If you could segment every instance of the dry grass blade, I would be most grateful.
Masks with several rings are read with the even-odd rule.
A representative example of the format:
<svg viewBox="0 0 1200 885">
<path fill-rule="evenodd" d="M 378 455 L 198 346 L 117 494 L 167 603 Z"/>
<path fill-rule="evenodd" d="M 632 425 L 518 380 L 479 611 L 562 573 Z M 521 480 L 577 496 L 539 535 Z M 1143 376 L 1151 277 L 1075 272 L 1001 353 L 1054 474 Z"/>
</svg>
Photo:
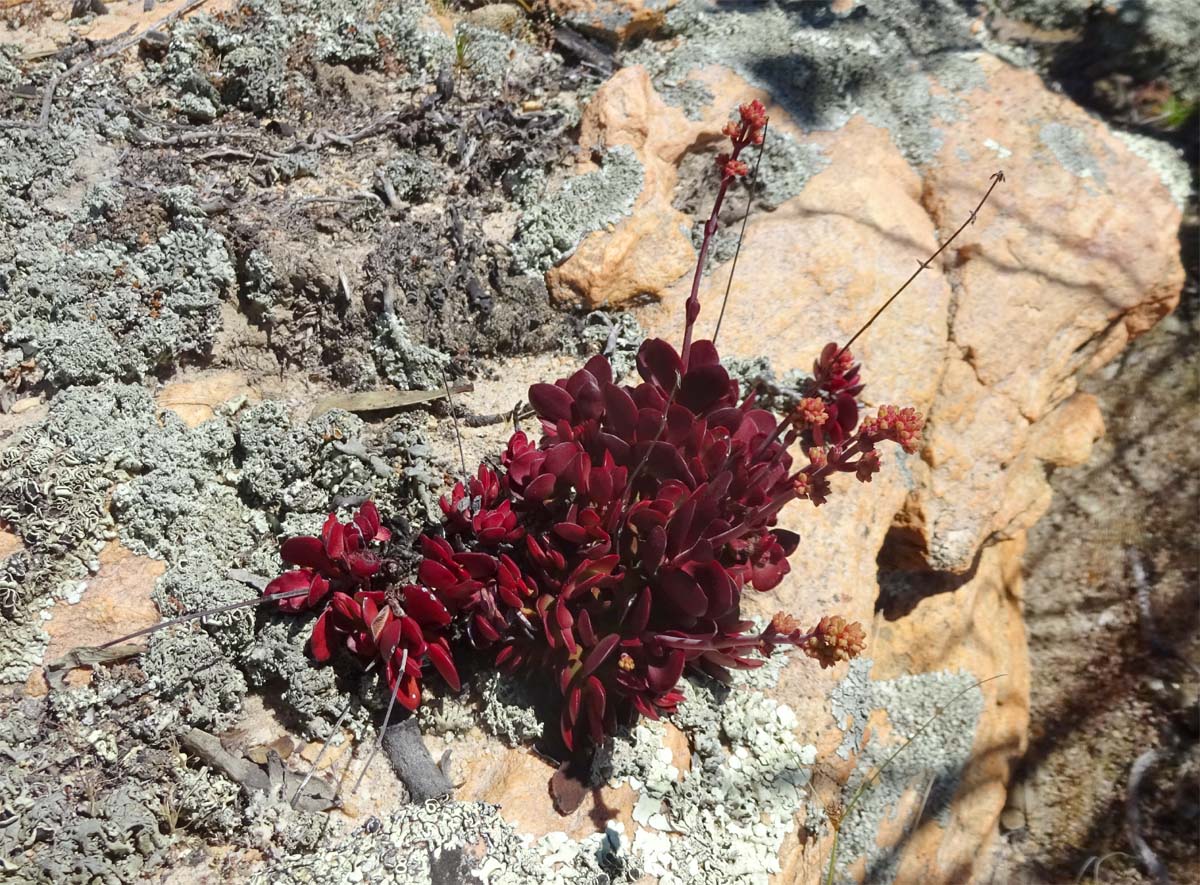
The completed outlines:
<svg viewBox="0 0 1200 885">
<path fill-rule="evenodd" d="M 402 658 L 398 671 L 398 675 L 396 683 L 392 690 L 388 706 L 377 738 L 350 792 L 351 797 L 355 794 L 366 774 L 373 759 L 383 745 L 383 741 L 400 688 L 400 679 L 403 675 L 408 662 L 409 652 L 405 648 L 402 653 Z"/>
<path fill-rule="evenodd" d="M 112 640 L 96 647 L 100 649 L 106 649 L 139 637 L 151 634 L 173 626 L 213 615 L 235 610 L 252 607 L 268 602 L 275 601 L 307 595 L 310 591 L 305 589 L 270 595 L 246 601 L 237 602 L 196 612 L 189 613 Z"/>
<path fill-rule="evenodd" d="M 343 708 L 330 731 L 329 735 L 323 743 L 321 748 L 291 799 L 290 803 L 294 808 L 304 789 L 315 774 L 319 765 L 329 748 L 333 739 L 348 715 L 353 705 L 352 699 Z M 364 670 L 364 674 L 369 673 L 374 669 L 376 662 L 372 661 Z"/>
<path fill-rule="evenodd" d="M 407 407 L 433 401 L 449 395 L 447 389 L 438 389 L 429 390 L 385 390 L 327 396 L 316 401 L 311 412 L 314 417 L 331 410 L 338 409 L 354 413 L 381 411 Z M 473 384 L 463 383 L 449 388 L 449 393 L 467 393 L 473 391 Z"/>
</svg>

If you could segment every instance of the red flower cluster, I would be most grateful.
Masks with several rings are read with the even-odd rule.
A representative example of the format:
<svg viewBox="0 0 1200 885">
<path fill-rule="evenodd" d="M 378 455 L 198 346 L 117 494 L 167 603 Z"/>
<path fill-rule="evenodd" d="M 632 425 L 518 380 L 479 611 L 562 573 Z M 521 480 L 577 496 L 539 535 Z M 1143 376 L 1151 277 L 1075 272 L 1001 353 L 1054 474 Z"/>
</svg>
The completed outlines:
<svg viewBox="0 0 1200 885">
<path fill-rule="evenodd" d="M 640 384 L 618 385 L 607 359 L 598 355 L 567 379 L 531 386 L 528 398 L 542 424 L 539 442 L 514 432 L 497 470 L 485 465 L 441 500 L 445 537 L 423 536 L 417 585 L 399 585 L 397 564 L 380 560 L 369 545 L 389 540 L 373 505 L 366 503 L 347 525 L 330 516 L 320 538 L 295 538 L 283 544 L 282 558 L 299 568 L 272 581 L 266 593 L 308 592 L 279 602 L 287 610 L 312 609 L 333 595 L 314 626 L 311 647 L 317 661 L 327 661 L 339 647 L 361 660 L 380 662 L 398 700 L 411 711 L 419 704 L 422 667 L 427 661 L 455 691 L 460 687 L 449 639 L 466 644 L 507 672 L 525 671 L 554 683 L 561 696 L 560 734 L 568 750 L 583 754 L 622 725 L 672 712 L 683 697 L 679 681 L 688 669 L 725 681 L 732 669 L 757 667 L 779 645 L 795 646 L 827 667 L 860 653 L 864 637 L 860 625 L 826 617 L 808 633 L 782 613 L 760 632 L 741 616 L 742 593 L 774 589 L 785 576 L 799 537 L 775 526 L 778 512 L 793 499 L 826 500 L 834 472 L 849 472 L 866 482 L 880 468 L 876 444 L 890 440 L 912 453 L 918 444 L 922 418 L 912 410 L 883 406 L 876 417 L 859 424 L 860 369 L 847 349 L 829 343 L 822 351 L 796 411 L 782 420 L 739 393 L 711 341 L 691 339 L 699 306 L 697 281 L 688 302 L 682 353 L 660 338 L 643 342 L 636 361 Z M 752 101 L 727 128 L 734 150 L 720 159 L 723 179 L 697 267 L 701 268 L 728 178 L 745 170 L 737 154 L 750 144 L 761 144 L 767 120 L 762 104 Z M 792 444 L 807 454 L 806 466 L 793 470 Z"/>
<path fill-rule="evenodd" d="M 859 481 L 868 482 L 881 465 L 876 445 L 884 441 L 896 442 L 909 454 L 917 452 L 923 421 L 922 416 L 912 408 L 899 409 L 890 405 L 881 406 L 876 417 L 859 422 L 858 395 L 863 389 L 858 366 L 849 350 L 830 342 L 814 363 L 813 376 L 806 385 L 805 394 L 790 416 L 793 429 L 784 439 L 788 442 L 798 440 L 810 462 L 792 480 L 796 495 L 819 505 L 826 501 L 830 490 L 829 476 L 836 472 L 853 472 Z"/>
<path fill-rule="evenodd" d="M 739 120 L 728 122 L 721 131 L 732 140 L 732 152 L 719 154 L 715 161 L 723 182 L 747 175 L 749 171 L 747 164 L 738 158 L 742 150 L 749 145 L 762 145 L 768 118 L 761 101 L 754 100 L 739 107 Z"/>
</svg>

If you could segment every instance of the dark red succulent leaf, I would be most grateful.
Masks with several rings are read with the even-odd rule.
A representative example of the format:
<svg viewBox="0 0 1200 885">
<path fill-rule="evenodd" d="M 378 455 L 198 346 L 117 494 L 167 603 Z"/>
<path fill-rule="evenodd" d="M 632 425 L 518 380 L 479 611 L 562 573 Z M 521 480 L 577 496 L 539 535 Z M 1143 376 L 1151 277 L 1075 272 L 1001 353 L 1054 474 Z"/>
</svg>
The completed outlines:
<svg viewBox="0 0 1200 885">
<path fill-rule="evenodd" d="M 370 545 L 375 542 L 386 543 L 391 537 L 389 530 L 382 525 L 376 506 L 369 501 L 361 506 L 348 523 L 341 523 L 335 514 L 330 514 L 323 525 L 320 537 L 300 536 L 286 539 L 280 547 L 281 558 L 287 563 L 299 567 L 299 572 L 311 575 L 315 594 L 279 601 L 281 609 L 294 612 L 311 608 L 318 604 L 330 588 L 342 591 L 367 588 L 381 566 L 381 561 Z M 266 591 L 273 594 L 302 587 L 294 571 L 273 580 Z M 324 583 L 318 587 L 316 577 Z"/>
<path fill-rule="evenodd" d="M 284 573 L 268 583 L 264 591 L 264 595 L 284 594 L 302 590 L 308 590 L 307 596 L 295 596 L 279 600 L 278 604 L 281 611 L 296 612 L 313 609 L 323 602 L 330 589 L 330 582 L 311 568 L 302 568 Z"/>
</svg>

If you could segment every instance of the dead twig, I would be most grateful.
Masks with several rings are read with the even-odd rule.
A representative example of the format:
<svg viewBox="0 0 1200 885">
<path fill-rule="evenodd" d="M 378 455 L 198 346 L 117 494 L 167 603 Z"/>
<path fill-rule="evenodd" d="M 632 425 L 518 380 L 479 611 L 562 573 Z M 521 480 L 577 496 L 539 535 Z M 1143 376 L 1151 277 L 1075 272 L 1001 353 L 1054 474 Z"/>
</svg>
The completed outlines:
<svg viewBox="0 0 1200 885">
<path fill-rule="evenodd" d="M 292 205 L 296 207 L 321 204 L 338 204 L 377 203 L 381 201 L 376 194 L 356 194 L 350 197 L 318 196 L 306 197 L 296 201 Z"/>
<path fill-rule="evenodd" d="M 1125 819 L 1127 836 L 1139 859 L 1149 875 L 1159 882 L 1168 882 L 1168 875 L 1165 867 L 1142 836 L 1138 795 L 1142 780 L 1158 759 L 1157 749 L 1149 749 L 1138 756 L 1131 768 L 1128 781 L 1125 808 Z"/>
<path fill-rule="evenodd" d="M 446 396 L 446 390 L 440 388 L 431 390 L 386 390 L 328 396 L 318 400 L 314 405 L 312 415 L 316 416 L 333 409 L 340 409 L 351 412 L 365 412 L 382 411 L 416 405 L 436 400 Z M 462 383 L 450 387 L 450 393 L 465 393 L 473 391 L 473 383 Z"/>
<path fill-rule="evenodd" d="M 45 129 L 49 124 L 54 97 L 59 87 L 66 81 L 88 68 L 137 45 L 145 34 L 168 25 L 205 4 L 208 0 L 188 0 L 190 1 L 149 27 L 135 33 L 132 26 L 92 55 L 76 63 L 63 73 L 52 76 L 45 87 L 38 121 L 34 124 L 23 121 L 0 121 L 0 128 L 15 128 Z"/>
<path fill-rule="evenodd" d="M 181 746 L 204 764 L 218 771 L 246 789 L 270 794 L 279 791 L 285 794 L 289 792 L 296 781 L 301 781 L 304 792 L 297 788 L 293 806 L 305 811 L 324 811 L 334 806 L 334 788 L 320 779 L 302 779 L 299 775 L 285 770 L 276 762 L 269 773 L 244 757 L 235 756 L 224 749 L 218 738 L 197 728 L 192 728 L 181 737 Z"/>
</svg>

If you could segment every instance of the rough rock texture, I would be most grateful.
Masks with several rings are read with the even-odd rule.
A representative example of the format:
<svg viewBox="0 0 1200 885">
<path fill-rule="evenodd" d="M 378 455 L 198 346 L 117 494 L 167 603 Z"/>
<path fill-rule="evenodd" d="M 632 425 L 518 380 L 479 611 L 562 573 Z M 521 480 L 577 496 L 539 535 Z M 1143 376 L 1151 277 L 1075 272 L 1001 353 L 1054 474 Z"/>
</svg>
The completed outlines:
<svg viewBox="0 0 1200 885">
<path fill-rule="evenodd" d="M 1143 83 L 1161 79 L 1178 98 L 1194 103 L 1200 93 L 1200 58 L 1194 50 L 1200 35 L 1200 10 L 1186 0 L 1126 0 L 1116 3 L 1103 3 L 1096 0 L 992 0 L 990 5 L 1011 17 L 1043 29 L 1057 29 L 1060 35 L 1074 30 L 1095 57 L 1092 74 L 1096 76 L 1113 71 L 1131 75 Z"/>
<path fill-rule="evenodd" d="M 956 92 L 957 116 L 943 124 L 933 163 L 914 168 L 891 132 L 855 115 L 833 131 L 805 131 L 765 92 L 712 65 L 691 74 L 713 98 L 696 121 L 661 103 L 645 71 L 627 69 L 614 76 L 584 112 L 580 143 L 628 144 L 648 170 L 642 204 L 610 234 L 596 233 L 547 279 L 553 292 L 566 283 L 584 301 L 602 302 L 611 292 L 584 288 L 586 279 L 622 279 L 625 291 L 662 292 L 662 304 L 638 314 L 651 333 L 678 340 L 688 277 L 664 288 L 657 273 L 663 251 L 638 253 L 632 231 L 671 197 L 685 153 L 708 148 L 733 104 L 757 96 L 770 104 L 772 130 L 817 147 L 830 162 L 777 210 L 752 216 L 719 342 L 724 355 L 766 356 L 775 370 L 805 369 L 825 340 L 846 339 L 896 285 L 965 218 L 998 168 L 1008 176 L 976 223 L 934 270 L 921 276 L 854 349 L 865 365 L 867 404 L 912 403 L 931 417 L 921 458 L 890 457 L 873 485 L 850 487 L 815 514 L 805 504 L 784 512 L 784 524 L 802 533 L 802 548 L 783 587 L 759 599 L 763 615 L 781 607 L 807 621 L 832 611 L 875 624 L 868 647 L 874 665 L 820 672 L 801 660 L 788 668 L 771 696 L 795 709 L 801 738 L 818 746 L 817 769 L 846 784 L 843 802 L 885 748 L 923 724 L 916 710 L 933 709 L 976 681 L 999 677 L 975 689 L 977 714 L 952 733 L 932 727 L 906 751 L 908 778 L 874 785 L 842 827 L 839 869 L 865 881 L 958 882 L 983 874 L 1013 762 L 1024 749 L 1028 711 L 1028 667 L 1021 616 L 1020 557 L 1026 531 L 1048 504 L 1045 466 L 1082 463 L 1103 426 L 1094 398 L 1075 393 L 1075 376 L 1104 364 L 1173 307 L 1183 278 L 1174 240 L 1180 213 L 1156 173 L 1083 111 L 1045 89 L 1034 75 L 973 52 L 974 87 Z M 822 838 L 784 842 L 780 881 L 816 881 L 829 853 L 828 827 Z M 702 286 L 701 334 L 711 331 L 728 265 L 716 267 Z M 919 759 L 960 769 L 928 780 Z M 810 807 L 807 831 L 820 833 L 819 812 Z M 639 291 L 638 269 L 652 264 L 656 267 Z M 898 679 L 914 680 L 890 692 L 877 687 Z M 831 808 L 838 790 L 817 789 Z M 843 702 L 831 717 L 830 696 Z"/>
<path fill-rule="evenodd" d="M 643 37 L 658 30 L 664 23 L 665 15 L 678 0 L 550 0 L 549 6 L 554 13 L 582 32 L 610 42 L 623 42 Z"/>
</svg>

